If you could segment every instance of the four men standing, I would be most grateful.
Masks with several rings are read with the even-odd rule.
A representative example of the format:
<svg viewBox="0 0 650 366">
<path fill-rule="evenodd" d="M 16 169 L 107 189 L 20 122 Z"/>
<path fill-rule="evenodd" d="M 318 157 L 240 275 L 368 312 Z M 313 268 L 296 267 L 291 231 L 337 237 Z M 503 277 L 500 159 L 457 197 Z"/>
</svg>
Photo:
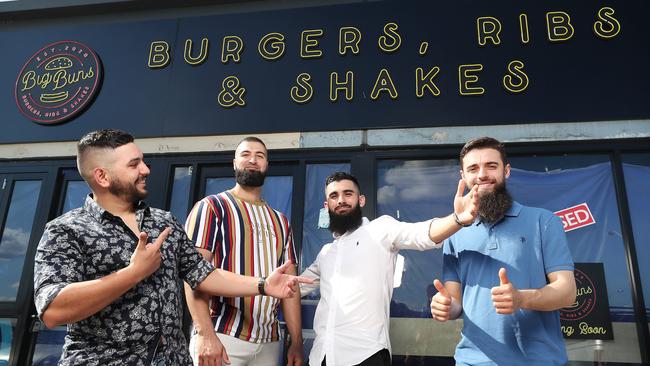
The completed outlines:
<svg viewBox="0 0 650 366">
<path fill-rule="evenodd" d="M 35 304 L 46 325 L 70 324 L 60 365 L 181 365 L 190 362 L 180 324 L 180 296 L 177 284 L 180 276 L 185 282 L 187 303 L 195 323 L 190 348 L 195 365 L 277 365 L 281 351 L 277 316 L 279 301 L 267 295 L 282 298 L 282 307 L 292 341 L 287 355 L 290 366 L 303 363 L 299 281 L 307 292 L 315 287 L 307 285 L 318 280 L 322 295 L 313 321 L 316 338 L 310 356 L 310 365 L 390 365 L 389 314 L 397 252 L 402 249 L 422 250 L 440 247 L 445 238 L 443 282 L 433 281 L 438 292 L 431 301 L 431 313 L 438 322 L 462 317 L 465 323 L 455 357 L 458 365 L 493 364 L 565 364 L 567 359 L 560 331 L 557 309 L 570 305 L 575 299 L 573 264 L 560 221 L 552 213 L 513 202 L 504 185 L 511 171 L 502 144 L 488 137 L 469 141 L 460 152 L 461 174 L 452 215 L 418 223 L 402 223 L 386 215 L 369 222 L 360 212 L 366 201 L 354 176 L 335 172 L 326 180 L 326 200 L 334 241 L 324 247 L 302 277 L 294 277 L 296 256 L 289 219 L 260 199 L 268 164 L 268 152 L 262 140 L 250 136 L 238 145 L 233 162 L 237 184 L 230 190 L 206 197 L 193 206 L 185 225 L 186 234 L 169 213 L 148 207 L 143 201 L 149 170 L 131 136 L 118 130 L 102 130 L 85 135 L 78 144 L 78 168 L 93 192 L 83 206 L 47 224 L 35 260 Z M 147 245 L 149 236 L 157 239 Z"/>
</svg>

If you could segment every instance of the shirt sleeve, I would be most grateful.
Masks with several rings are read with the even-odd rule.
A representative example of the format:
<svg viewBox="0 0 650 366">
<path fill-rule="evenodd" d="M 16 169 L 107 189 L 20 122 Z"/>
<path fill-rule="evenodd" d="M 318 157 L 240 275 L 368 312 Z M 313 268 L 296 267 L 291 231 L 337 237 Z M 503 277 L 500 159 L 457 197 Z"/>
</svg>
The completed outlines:
<svg viewBox="0 0 650 366">
<path fill-rule="evenodd" d="M 222 235 L 220 229 L 220 216 L 212 203 L 208 198 L 204 198 L 196 203 L 188 215 L 185 224 L 185 232 L 193 244 L 198 248 L 209 250 L 214 254 L 217 248 L 220 244 L 222 240 Z"/>
<path fill-rule="evenodd" d="M 384 231 L 384 242 L 388 244 L 391 251 L 397 251 L 401 249 L 428 250 L 426 249 L 440 248 L 441 244 L 433 242 L 429 236 L 429 230 L 432 220 L 414 223 L 401 222 L 387 215 L 384 215 L 374 221 L 376 226 L 380 230 Z"/>
<path fill-rule="evenodd" d="M 194 246 L 181 225 L 175 218 L 172 218 L 172 231 L 170 235 L 173 242 L 178 243 L 177 252 L 179 275 L 193 289 L 200 283 L 215 269 L 213 265 L 207 262 Z"/>
<path fill-rule="evenodd" d="M 38 317 L 42 320 L 43 314 L 50 304 L 67 285 L 84 281 L 84 256 L 76 236 L 64 226 L 47 224 L 37 248 L 34 265 L 34 300 Z"/>
<path fill-rule="evenodd" d="M 456 254 L 452 239 L 451 238 L 444 240 L 443 251 L 443 263 L 442 278 L 442 282 L 451 281 L 461 283 L 460 277 L 459 268 L 458 258 Z"/>
<path fill-rule="evenodd" d="M 285 246 L 283 256 L 283 262 L 278 265 L 282 265 L 285 261 L 291 261 L 292 263 L 297 264 L 298 258 L 295 246 L 294 241 L 292 230 L 287 218 L 283 217 L 286 223 L 287 230 L 286 231 Z"/>
<path fill-rule="evenodd" d="M 547 274 L 558 271 L 563 270 L 574 271 L 574 263 L 569 248 L 565 232 L 560 218 L 549 212 L 549 216 L 544 222 L 542 234 L 542 253 L 544 264 L 545 273 Z"/>
</svg>

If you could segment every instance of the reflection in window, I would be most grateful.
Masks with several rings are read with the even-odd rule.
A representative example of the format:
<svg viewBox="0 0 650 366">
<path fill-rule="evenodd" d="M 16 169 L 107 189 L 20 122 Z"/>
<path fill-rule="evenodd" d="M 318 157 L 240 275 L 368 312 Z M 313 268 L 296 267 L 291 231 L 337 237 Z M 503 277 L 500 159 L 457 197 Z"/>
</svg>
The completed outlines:
<svg viewBox="0 0 650 366">
<path fill-rule="evenodd" d="M 91 192 L 89 187 L 84 180 L 69 180 L 66 185 L 64 201 L 62 214 L 79 207 L 82 207 L 85 201 L 86 196 Z"/>
<path fill-rule="evenodd" d="M 262 192 L 262 199 L 268 203 L 272 208 L 285 214 L 290 221 L 291 219 L 292 192 L 293 188 L 293 176 L 266 176 Z M 217 194 L 230 189 L 234 187 L 235 183 L 234 176 L 227 178 L 208 178 L 206 181 L 205 195 Z"/>
<path fill-rule="evenodd" d="M 406 161 L 389 160 L 378 162 L 377 216 L 389 215 L 401 221 L 416 222 L 446 216 L 453 210 L 453 200 L 457 187 L 459 176 L 458 160 L 428 160 Z M 442 271 L 442 250 L 417 251 L 406 250 L 399 252 L 405 258 L 401 286 L 394 289 L 391 305 L 391 317 L 411 317 L 430 318 L 430 298 L 433 294 L 433 278 L 440 278 Z"/>
<path fill-rule="evenodd" d="M 170 207 L 170 212 L 177 218 L 179 222 L 184 223 L 186 219 L 189 210 L 188 203 L 190 191 L 190 187 L 192 178 L 192 166 L 186 166 L 184 167 L 175 167 L 174 172 L 174 178 L 172 188 Z"/>
<path fill-rule="evenodd" d="M 67 326 L 60 326 L 53 329 L 49 329 L 42 327 L 39 331 L 37 336 L 36 343 L 32 359 L 32 366 L 43 366 L 56 365 L 61 355 L 65 336 L 67 332 Z"/>
<path fill-rule="evenodd" d="M 41 181 L 37 180 L 27 180 L 23 181 L 15 181 L 8 211 L 0 242 L 0 279 L 0 301 L 15 301 L 19 286 L 26 252 L 28 246 L 37 205 L 40 193 Z"/>
<path fill-rule="evenodd" d="M 4 366 L 8 365 L 11 348 L 12 341 L 16 323 L 16 319 L 12 319 L 0 318 L 0 366 Z"/>
</svg>

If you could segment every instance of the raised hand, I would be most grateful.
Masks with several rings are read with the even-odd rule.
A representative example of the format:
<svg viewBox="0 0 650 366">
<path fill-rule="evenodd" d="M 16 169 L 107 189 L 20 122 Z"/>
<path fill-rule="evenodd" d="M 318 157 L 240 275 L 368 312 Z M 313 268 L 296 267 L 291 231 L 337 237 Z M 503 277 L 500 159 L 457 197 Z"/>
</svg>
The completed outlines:
<svg viewBox="0 0 650 366">
<path fill-rule="evenodd" d="M 493 304 L 498 314 L 511 314 L 520 308 L 521 298 L 519 291 L 511 284 L 507 276 L 506 269 L 504 268 L 500 268 L 498 275 L 500 281 L 500 285 L 491 289 Z"/>
<path fill-rule="evenodd" d="M 314 281 L 308 278 L 286 274 L 293 264 L 292 262 L 288 261 L 281 266 L 275 269 L 266 280 L 265 289 L 266 294 L 280 299 L 292 297 L 298 288 L 298 283 L 303 283 L 312 284 Z"/>
<path fill-rule="evenodd" d="M 450 316 L 451 306 L 452 302 L 452 298 L 447 291 L 441 282 L 436 278 L 433 283 L 438 292 L 432 297 L 431 305 L 431 313 L 434 319 L 438 321 L 443 322 L 449 320 Z"/>
<path fill-rule="evenodd" d="M 466 195 L 463 195 L 466 186 L 464 180 L 460 179 L 458 183 L 458 187 L 456 195 L 454 199 L 454 211 L 458 217 L 459 221 L 464 224 L 469 224 L 473 222 L 477 215 L 479 203 L 478 202 L 478 185 L 473 186 Z"/>
<path fill-rule="evenodd" d="M 162 257 L 160 251 L 161 246 L 168 236 L 171 230 L 170 228 L 166 228 L 153 243 L 147 245 L 148 235 L 144 232 L 139 233 L 139 241 L 131 257 L 129 266 L 138 280 L 138 282 L 148 277 L 158 269 L 161 263 Z"/>
</svg>

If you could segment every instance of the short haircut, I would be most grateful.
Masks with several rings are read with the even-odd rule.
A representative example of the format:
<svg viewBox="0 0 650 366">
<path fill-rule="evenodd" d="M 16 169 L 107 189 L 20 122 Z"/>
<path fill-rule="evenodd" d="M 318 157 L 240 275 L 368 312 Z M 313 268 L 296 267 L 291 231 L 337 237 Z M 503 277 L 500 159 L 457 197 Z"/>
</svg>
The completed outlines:
<svg viewBox="0 0 650 366">
<path fill-rule="evenodd" d="M 460 152 L 460 164 L 463 168 L 463 160 L 466 154 L 470 151 L 476 149 L 484 149 L 488 148 L 497 150 L 500 154 L 503 165 L 509 164 L 504 145 L 499 141 L 491 137 L 485 137 L 470 139 L 463 147 Z"/>
<path fill-rule="evenodd" d="M 115 149 L 121 146 L 134 142 L 134 137 L 128 133 L 123 131 L 111 129 L 104 129 L 91 132 L 83 136 L 77 143 L 77 165 L 79 172 L 86 182 L 91 183 L 89 172 L 85 169 L 87 154 L 90 150 L 101 149 Z"/>
<path fill-rule="evenodd" d="M 253 136 L 249 136 L 244 138 L 237 144 L 237 148 L 238 147 L 244 142 L 253 142 L 260 143 L 264 148 L 268 155 L 268 149 L 265 144 L 260 138 Z"/>
<path fill-rule="evenodd" d="M 108 129 L 101 129 L 103 130 L 94 131 L 87 134 L 82 137 L 77 144 L 77 153 L 79 157 L 89 148 L 109 148 L 114 149 L 134 141 L 134 137 L 128 133 L 120 130 Z"/>
<path fill-rule="evenodd" d="M 350 174 L 345 172 L 338 171 L 333 173 L 327 177 L 325 183 L 325 187 L 327 187 L 330 183 L 345 180 L 349 180 L 353 182 L 359 192 L 360 192 L 360 187 L 357 178 Z"/>
</svg>

